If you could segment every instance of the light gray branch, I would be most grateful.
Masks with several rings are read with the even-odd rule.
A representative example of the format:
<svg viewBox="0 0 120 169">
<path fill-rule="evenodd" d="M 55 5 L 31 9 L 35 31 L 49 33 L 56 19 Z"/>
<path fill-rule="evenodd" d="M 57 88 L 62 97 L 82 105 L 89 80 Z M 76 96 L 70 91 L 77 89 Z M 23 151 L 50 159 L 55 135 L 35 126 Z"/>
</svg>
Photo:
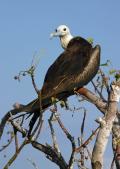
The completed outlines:
<svg viewBox="0 0 120 169">
<path fill-rule="evenodd" d="M 116 164 L 116 168 L 119 169 L 120 167 L 120 116 L 119 113 L 115 119 L 114 124 L 112 130 L 112 142 L 114 155 L 114 159 Z"/>
<path fill-rule="evenodd" d="M 109 96 L 109 100 L 108 109 L 107 113 L 106 113 L 104 118 L 99 120 L 100 124 L 100 128 L 97 136 L 95 145 L 93 150 L 92 157 L 92 165 L 93 169 L 101 169 L 103 165 L 103 157 L 106 147 L 108 140 L 113 124 L 114 121 L 116 117 L 118 107 L 118 103 L 120 96 L 120 85 L 119 87 L 117 83 L 116 84 L 112 84 L 111 87 L 110 95 Z"/>
</svg>

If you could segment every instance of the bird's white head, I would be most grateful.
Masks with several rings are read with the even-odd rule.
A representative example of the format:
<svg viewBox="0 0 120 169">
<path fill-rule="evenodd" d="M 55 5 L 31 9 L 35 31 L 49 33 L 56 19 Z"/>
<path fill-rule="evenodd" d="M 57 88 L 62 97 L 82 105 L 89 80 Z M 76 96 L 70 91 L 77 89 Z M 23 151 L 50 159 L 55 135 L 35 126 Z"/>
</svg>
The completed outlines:
<svg viewBox="0 0 120 169">
<path fill-rule="evenodd" d="M 61 42 L 61 46 L 65 49 L 66 49 L 69 42 L 73 37 L 70 32 L 69 28 L 65 25 L 61 25 L 57 27 L 58 28 L 54 30 L 56 31 L 50 34 L 50 38 L 57 37 L 59 37 Z"/>
</svg>

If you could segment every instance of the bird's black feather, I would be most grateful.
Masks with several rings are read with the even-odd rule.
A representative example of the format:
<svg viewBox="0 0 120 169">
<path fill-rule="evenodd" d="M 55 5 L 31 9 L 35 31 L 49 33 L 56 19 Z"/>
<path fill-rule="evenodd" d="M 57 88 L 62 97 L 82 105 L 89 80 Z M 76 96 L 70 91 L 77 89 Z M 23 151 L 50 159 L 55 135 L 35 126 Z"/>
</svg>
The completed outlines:
<svg viewBox="0 0 120 169">
<path fill-rule="evenodd" d="M 61 54 L 49 68 L 46 74 L 41 92 L 41 98 L 42 106 L 45 106 L 46 102 L 51 99 L 52 96 L 60 98 L 62 93 L 73 92 L 74 88 L 82 87 L 91 81 L 92 79 L 96 74 L 99 68 L 100 60 L 100 47 L 98 44 L 97 46 L 93 48 L 91 44 L 86 40 L 80 37 L 74 37 L 69 43 L 66 50 Z M 40 109 L 39 105 L 39 101 L 35 101 L 35 103 L 33 102 L 29 104 L 31 105 L 32 103 L 32 110 L 34 110 L 34 114 L 29 125 L 30 125 L 30 128 L 29 135 L 38 117 L 38 113 Z"/>
<path fill-rule="evenodd" d="M 100 60 L 100 56 L 96 57 L 96 62 L 97 64 L 95 68 L 95 73 L 92 72 L 87 75 L 91 77 L 92 78 L 84 77 L 84 81 L 83 83 L 81 79 L 79 79 L 79 85 L 76 81 L 76 80 L 81 73 L 81 75 L 84 73 L 85 69 L 89 63 L 92 58 L 91 57 L 91 56 L 93 49 L 91 44 L 86 40 L 80 37 L 74 37 L 69 43 L 67 48 L 56 60 L 50 67 L 47 72 L 45 78 L 42 90 L 42 97 L 45 98 L 53 96 L 51 95 L 56 95 L 59 93 L 68 91 L 72 90 L 76 87 L 82 87 L 82 86 L 87 84 L 93 77 L 93 73 L 94 74 L 97 72 L 99 65 Z"/>
</svg>

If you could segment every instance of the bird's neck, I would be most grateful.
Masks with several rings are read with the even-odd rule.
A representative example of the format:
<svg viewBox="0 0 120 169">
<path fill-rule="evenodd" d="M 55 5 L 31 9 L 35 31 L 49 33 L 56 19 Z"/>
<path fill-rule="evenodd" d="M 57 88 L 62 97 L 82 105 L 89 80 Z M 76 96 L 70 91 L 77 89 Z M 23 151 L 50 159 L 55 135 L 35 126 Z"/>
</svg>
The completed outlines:
<svg viewBox="0 0 120 169">
<path fill-rule="evenodd" d="M 69 35 L 62 36 L 60 37 L 61 45 L 63 48 L 64 49 L 66 49 L 68 45 L 68 44 L 73 37 L 70 33 Z"/>
</svg>

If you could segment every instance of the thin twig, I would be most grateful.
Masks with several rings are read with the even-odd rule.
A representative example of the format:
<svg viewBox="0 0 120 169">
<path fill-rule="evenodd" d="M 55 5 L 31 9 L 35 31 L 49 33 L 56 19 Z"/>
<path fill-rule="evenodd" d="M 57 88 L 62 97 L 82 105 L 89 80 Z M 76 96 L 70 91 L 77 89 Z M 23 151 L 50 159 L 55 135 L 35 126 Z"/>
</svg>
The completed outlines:
<svg viewBox="0 0 120 169">
<path fill-rule="evenodd" d="M 21 133 L 22 133 L 23 137 L 25 137 L 27 132 L 26 131 L 24 128 L 14 121 L 10 120 L 9 120 L 11 123 L 14 128 L 15 126 L 15 129 Z"/>
<path fill-rule="evenodd" d="M 79 153 L 83 147 L 86 147 L 90 142 L 90 140 L 91 142 L 93 138 L 97 133 L 99 129 L 99 128 L 100 127 L 96 128 L 96 130 L 92 132 L 92 134 L 90 136 L 80 147 L 76 148 L 75 152 L 76 150 L 76 153 Z"/>
<path fill-rule="evenodd" d="M 97 91 L 98 94 L 103 101 L 106 101 L 102 94 L 103 93 L 99 91 L 93 80 L 91 82 L 94 87 L 95 91 Z"/>
<path fill-rule="evenodd" d="M 86 116 L 86 109 L 84 109 L 84 114 L 82 123 L 81 128 L 81 146 L 83 144 L 84 136 L 84 129 Z M 81 155 L 81 166 L 84 166 L 84 148 L 82 148 Z"/>
<path fill-rule="evenodd" d="M 3 169 L 8 169 L 10 167 L 8 166 L 12 166 L 10 165 L 14 162 L 18 155 L 26 144 L 30 143 L 29 140 L 24 140 L 20 147 L 19 148 L 17 152 L 15 152 L 15 153 L 10 159 L 4 167 Z"/>
<path fill-rule="evenodd" d="M 0 152 L 7 148 L 12 142 L 14 137 L 14 136 L 13 132 L 10 132 L 10 139 L 9 139 L 7 144 L 3 145 L 1 149 L 0 148 Z"/>
<path fill-rule="evenodd" d="M 66 128 L 64 126 L 59 117 L 60 116 L 55 115 L 57 114 L 56 109 L 50 109 L 52 113 L 53 112 L 58 122 L 58 123 L 63 131 L 67 137 L 71 142 L 72 143 L 74 139 L 70 134 Z"/>
<path fill-rule="evenodd" d="M 72 151 L 69 161 L 69 165 L 68 163 L 69 168 L 72 168 L 74 162 L 74 158 L 76 146 L 75 142 L 74 137 L 72 137 L 70 133 L 68 131 L 64 126 L 59 117 L 60 116 L 55 115 L 57 114 L 56 109 L 50 109 L 52 113 L 53 112 L 58 122 L 58 123 L 65 134 L 70 141 L 72 145 Z"/>
<path fill-rule="evenodd" d="M 51 132 L 51 133 L 53 144 L 54 149 L 58 152 L 60 152 L 59 146 L 58 145 L 57 140 L 54 129 L 52 123 L 53 118 L 54 114 L 53 112 L 48 120 Z"/>
<path fill-rule="evenodd" d="M 26 116 L 26 115 L 30 113 L 24 113 L 22 114 L 21 114 L 15 117 L 11 118 L 11 120 L 14 120 L 19 118 L 22 117 Z"/>
<path fill-rule="evenodd" d="M 56 151 L 49 145 L 48 144 L 46 145 L 41 144 L 35 141 L 32 141 L 32 146 L 45 154 L 46 154 L 46 158 L 47 158 L 51 161 L 55 163 L 62 169 L 68 169 L 68 166 L 61 153 L 57 153 L 57 151 Z"/>
<path fill-rule="evenodd" d="M 30 162 L 35 169 L 39 169 L 36 164 L 33 160 L 28 158 L 27 160 Z"/>
<path fill-rule="evenodd" d="M 89 146 L 84 147 L 86 148 L 88 155 L 91 161 L 92 158 L 92 155 L 89 150 L 88 147 Z"/>
<path fill-rule="evenodd" d="M 36 85 L 34 78 L 34 72 L 32 72 L 31 75 L 32 83 L 35 90 L 38 95 L 39 95 L 39 91 Z"/>
<path fill-rule="evenodd" d="M 104 72 L 100 69 L 99 69 L 102 79 L 107 90 L 108 95 L 110 92 L 109 85 L 107 81 L 106 80 Z"/>
</svg>

